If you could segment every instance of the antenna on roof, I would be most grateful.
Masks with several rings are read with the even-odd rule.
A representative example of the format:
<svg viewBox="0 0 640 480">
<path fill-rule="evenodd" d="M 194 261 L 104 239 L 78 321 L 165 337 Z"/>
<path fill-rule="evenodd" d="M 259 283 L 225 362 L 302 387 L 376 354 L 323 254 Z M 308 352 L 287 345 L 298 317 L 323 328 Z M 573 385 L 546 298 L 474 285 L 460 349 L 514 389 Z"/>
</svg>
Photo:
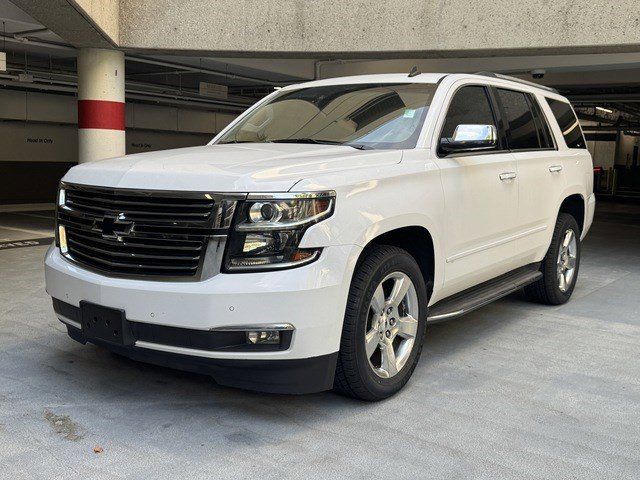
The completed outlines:
<svg viewBox="0 0 640 480">
<path fill-rule="evenodd" d="M 408 75 L 410 78 L 418 75 L 422 73 L 423 72 L 419 71 L 417 65 L 414 65 L 411 69 L 409 74 Z"/>
</svg>

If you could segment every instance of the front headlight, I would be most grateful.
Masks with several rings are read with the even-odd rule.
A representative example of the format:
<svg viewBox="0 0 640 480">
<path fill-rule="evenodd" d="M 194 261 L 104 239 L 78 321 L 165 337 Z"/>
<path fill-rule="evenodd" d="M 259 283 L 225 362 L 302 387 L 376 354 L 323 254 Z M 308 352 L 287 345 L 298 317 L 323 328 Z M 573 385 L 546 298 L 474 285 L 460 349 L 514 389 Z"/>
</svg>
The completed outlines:
<svg viewBox="0 0 640 480">
<path fill-rule="evenodd" d="M 310 193 L 265 194 L 252 194 L 238 206 L 225 257 L 225 270 L 230 272 L 281 269 L 296 267 L 310 263 L 318 258 L 321 252 L 321 248 L 304 249 L 298 247 L 307 228 L 330 216 L 333 212 L 335 201 L 335 192 L 314 192 Z"/>
</svg>

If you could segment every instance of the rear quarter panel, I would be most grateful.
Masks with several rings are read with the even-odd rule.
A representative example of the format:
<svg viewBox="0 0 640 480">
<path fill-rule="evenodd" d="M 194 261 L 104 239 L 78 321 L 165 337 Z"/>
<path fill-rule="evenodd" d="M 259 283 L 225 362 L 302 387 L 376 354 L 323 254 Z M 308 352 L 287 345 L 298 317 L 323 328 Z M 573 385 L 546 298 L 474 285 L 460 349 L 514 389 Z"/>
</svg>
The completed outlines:
<svg viewBox="0 0 640 480">
<path fill-rule="evenodd" d="M 562 163 L 565 180 L 565 186 L 557 201 L 556 215 L 562 203 L 568 197 L 577 193 L 582 197 L 585 209 L 585 221 L 583 226 L 583 239 L 588 229 L 589 198 L 593 193 L 593 161 L 591 155 L 587 149 L 580 149 L 568 148 L 560 128 L 546 100 L 549 98 L 569 103 L 566 98 L 556 94 L 537 94 L 538 101 L 547 119 L 558 146 L 558 153 Z M 552 230 L 548 239 L 550 244 Z"/>
</svg>

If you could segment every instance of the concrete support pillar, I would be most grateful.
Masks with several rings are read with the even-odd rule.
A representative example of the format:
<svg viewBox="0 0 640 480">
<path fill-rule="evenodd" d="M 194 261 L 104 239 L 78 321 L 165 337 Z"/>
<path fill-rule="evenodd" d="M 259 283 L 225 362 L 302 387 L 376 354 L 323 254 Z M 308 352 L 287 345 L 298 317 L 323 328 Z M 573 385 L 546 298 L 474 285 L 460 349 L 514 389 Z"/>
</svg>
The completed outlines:
<svg viewBox="0 0 640 480">
<path fill-rule="evenodd" d="M 79 163 L 125 155 L 125 110 L 124 53 L 116 50 L 86 48 L 80 50 L 78 56 L 78 119 Z"/>
</svg>

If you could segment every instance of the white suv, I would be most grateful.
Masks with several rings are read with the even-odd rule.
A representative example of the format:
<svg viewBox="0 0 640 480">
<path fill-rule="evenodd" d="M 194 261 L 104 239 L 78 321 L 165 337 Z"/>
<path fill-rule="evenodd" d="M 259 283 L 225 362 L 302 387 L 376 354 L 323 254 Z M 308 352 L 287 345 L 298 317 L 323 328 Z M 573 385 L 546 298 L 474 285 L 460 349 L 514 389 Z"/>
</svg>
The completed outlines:
<svg viewBox="0 0 640 480">
<path fill-rule="evenodd" d="M 95 343 L 131 358 L 210 374 L 221 384 L 272 392 L 305 393 L 333 388 L 355 397 L 375 401 L 392 395 L 406 383 L 416 366 L 428 323 L 453 318 L 523 287 L 529 298 L 546 304 L 566 303 L 574 290 L 580 261 L 580 243 L 591 225 L 595 204 L 592 185 L 592 163 L 578 121 L 568 101 L 553 90 L 494 74 L 390 74 L 331 79 L 284 87 L 254 105 L 205 146 L 128 156 L 75 166 L 63 179 L 58 197 L 56 242 L 46 254 L 46 284 L 57 314 L 74 340 Z"/>
</svg>

